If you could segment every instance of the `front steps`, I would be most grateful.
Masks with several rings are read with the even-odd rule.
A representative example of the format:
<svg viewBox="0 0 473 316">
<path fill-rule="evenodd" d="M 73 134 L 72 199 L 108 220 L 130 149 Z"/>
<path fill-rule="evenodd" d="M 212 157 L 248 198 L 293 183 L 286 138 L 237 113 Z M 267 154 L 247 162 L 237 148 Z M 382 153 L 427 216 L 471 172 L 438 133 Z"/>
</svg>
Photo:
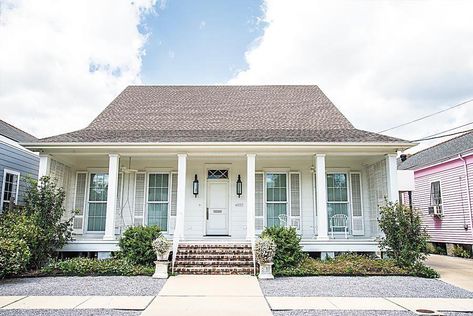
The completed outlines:
<svg viewBox="0 0 473 316">
<path fill-rule="evenodd" d="M 250 243 L 213 243 L 209 244 L 184 242 L 179 244 L 176 258 L 174 271 L 179 274 L 216 274 L 220 275 L 227 274 L 237 274 L 254 275 L 254 270 L 253 255 Z"/>
</svg>

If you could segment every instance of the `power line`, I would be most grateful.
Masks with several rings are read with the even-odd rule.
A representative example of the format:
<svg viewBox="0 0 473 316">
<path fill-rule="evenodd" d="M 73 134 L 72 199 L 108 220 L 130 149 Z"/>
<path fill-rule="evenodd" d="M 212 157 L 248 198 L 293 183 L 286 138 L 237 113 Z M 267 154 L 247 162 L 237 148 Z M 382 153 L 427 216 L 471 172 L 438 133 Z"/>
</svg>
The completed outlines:
<svg viewBox="0 0 473 316">
<path fill-rule="evenodd" d="M 448 132 L 467 126 L 473 124 L 473 121 L 453 128 L 452 128 L 439 132 L 436 133 L 431 135 L 425 136 L 422 138 L 420 138 L 420 139 L 432 137 L 443 134 L 447 132 Z"/>
<path fill-rule="evenodd" d="M 424 116 L 414 120 L 407 122 L 401 124 L 384 130 L 378 132 L 378 133 L 382 133 L 408 125 L 419 121 L 433 116 L 447 111 L 455 108 L 473 101 L 473 98 L 460 103 L 459 103 L 447 108 Z"/>
<path fill-rule="evenodd" d="M 411 141 L 413 142 L 418 142 L 423 141 L 436 139 L 450 136 L 454 136 L 455 135 L 467 133 L 473 131 L 473 129 L 468 129 L 470 130 L 461 131 L 449 134 L 438 136 L 428 137 L 420 139 L 414 140 Z"/>
</svg>

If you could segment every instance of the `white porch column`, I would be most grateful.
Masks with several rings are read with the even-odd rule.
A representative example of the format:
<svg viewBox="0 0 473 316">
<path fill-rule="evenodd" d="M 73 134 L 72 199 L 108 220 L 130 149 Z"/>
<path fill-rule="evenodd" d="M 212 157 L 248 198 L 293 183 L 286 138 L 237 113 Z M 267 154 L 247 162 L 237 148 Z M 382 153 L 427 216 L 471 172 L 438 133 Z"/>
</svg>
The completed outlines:
<svg viewBox="0 0 473 316">
<path fill-rule="evenodd" d="M 327 200 L 326 178 L 325 161 L 325 154 L 316 154 L 315 157 L 316 174 L 317 214 L 317 233 L 318 231 L 317 240 L 328 240 L 328 223 Z"/>
<path fill-rule="evenodd" d="M 388 188 L 387 195 L 388 201 L 394 202 L 398 200 L 399 193 L 398 191 L 397 168 L 397 155 L 395 154 L 387 154 L 386 157 L 387 179 L 387 190 Z"/>
<path fill-rule="evenodd" d="M 108 186 L 107 201 L 106 214 L 105 233 L 103 239 L 106 240 L 115 240 L 115 220 L 117 197 L 118 184 L 119 164 L 119 154 L 109 154 Z"/>
<path fill-rule="evenodd" d="M 51 158 L 50 157 L 49 155 L 45 154 L 40 154 L 39 157 L 39 165 L 38 176 L 38 180 L 42 177 L 48 175 L 49 175 Z"/>
<path fill-rule="evenodd" d="M 187 154 L 178 154 L 178 181 L 177 194 L 176 217 L 176 224 L 175 228 L 174 235 L 181 239 L 184 237 L 184 216 L 185 212 L 186 190 L 186 184 Z"/>
<path fill-rule="evenodd" d="M 255 164 L 256 154 L 247 154 L 247 197 L 247 234 L 246 238 L 250 240 L 254 239 L 255 235 L 255 170 Z"/>
</svg>

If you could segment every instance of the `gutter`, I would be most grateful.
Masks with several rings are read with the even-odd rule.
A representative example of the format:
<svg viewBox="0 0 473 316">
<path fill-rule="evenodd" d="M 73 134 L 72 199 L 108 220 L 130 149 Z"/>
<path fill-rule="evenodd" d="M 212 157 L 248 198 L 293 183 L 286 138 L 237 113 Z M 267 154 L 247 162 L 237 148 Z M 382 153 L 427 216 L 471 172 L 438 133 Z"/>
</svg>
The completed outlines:
<svg viewBox="0 0 473 316">
<path fill-rule="evenodd" d="M 466 161 L 460 153 L 459 155 L 459 159 L 463 161 L 465 174 L 466 184 L 467 193 L 468 199 L 468 203 L 470 222 L 470 230 L 473 238 L 473 215 L 471 199 L 470 187 L 469 183 L 468 166 L 466 162 Z"/>
</svg>

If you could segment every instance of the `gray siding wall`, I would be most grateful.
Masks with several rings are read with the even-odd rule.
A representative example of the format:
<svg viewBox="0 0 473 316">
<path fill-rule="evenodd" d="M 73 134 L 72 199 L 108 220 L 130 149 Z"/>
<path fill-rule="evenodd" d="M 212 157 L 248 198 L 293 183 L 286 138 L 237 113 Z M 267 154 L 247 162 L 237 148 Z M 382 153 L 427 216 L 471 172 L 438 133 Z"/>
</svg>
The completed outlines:
<svg viewBox="0 0 473 316">
<path fill-rule="evenodd" d="M 463 229 L 465 224 L 470 225 L 468 203 L 468 199 L 464 166 L 460 166 L 415 178 L 416 189 L 413 193 L 413 205 L 421 210 L 426 229 L 430 236 L 430 240 L 434 242 L 458 243 L 473 244 L 472 227 L 467 230 Z M 428 208 L 430 205 L 430 194 L 431 182 L 440 181 L 443 209 L 443 218 L 438 218 L 428 214 Z M 473 176 L 472 165 L 469 166 L 470 189 L 473 188 Z"/>
<path fill-rule="evenodd" d="M 4 169 L 7 169 L 19 172 L 20 174 L 20 181 L 18 203 L 22 205 L 25 190 L 26 188 L 26 177 L 29 176 L 35 179 L 38 177 L 39 160 L 39 156 L 31 152 L 17 148 L 11 145 L 4 143 L 0 141 L 0 190 L 2 190 L 4 173 Z"/>
</svg>

